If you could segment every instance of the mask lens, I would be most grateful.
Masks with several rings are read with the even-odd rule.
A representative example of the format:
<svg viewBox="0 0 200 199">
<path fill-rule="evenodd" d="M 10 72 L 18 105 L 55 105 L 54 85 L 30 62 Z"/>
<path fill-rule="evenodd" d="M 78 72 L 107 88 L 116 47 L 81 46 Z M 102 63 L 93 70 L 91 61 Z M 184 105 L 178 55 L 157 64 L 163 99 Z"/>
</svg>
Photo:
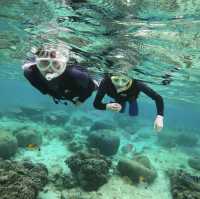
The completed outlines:
<svg viewBox="0 0 200 199">
<path fill-rule="evenodd" d="M 121 81 L 124 85 L 125 84 L 127 83 L 127 79 L 123 79 L 125 78 L 121 79 Z"/>
<path fill-rule="evenodd" d="M 53 68 L 56 70 L 60 70 L 61 68 L 61 63 L 59 61 L 55 60 L 53 60 L 52 63 Z"/>
<path fill-rule="evenodd" d="M 42 70 L 47 70 L 49 68 L 50 64 L 50 63 L 49 59 L 42 59 L 42 58 L 38 60 L 37 64 L 41 71 Z"/>
<path fill-rule="evenodd" d="M 114 83 L 117 84 L 119 83 L 119 78 L 118 77 L 114 77 L 113 80 Z"/>
</svg>

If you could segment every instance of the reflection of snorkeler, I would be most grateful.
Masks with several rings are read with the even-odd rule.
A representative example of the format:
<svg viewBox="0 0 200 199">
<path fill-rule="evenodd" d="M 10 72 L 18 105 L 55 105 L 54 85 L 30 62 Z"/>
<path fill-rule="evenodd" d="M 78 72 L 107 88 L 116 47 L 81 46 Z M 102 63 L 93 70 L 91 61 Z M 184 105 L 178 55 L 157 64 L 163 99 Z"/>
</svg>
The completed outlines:
<svg viewBox="0 0 200 199">
<path fill-rule="evenodd" d="M 166 86 L 170 84 L 173 80 L 173 73 L 177 72 L 177 71 L 181 69 L 178 67 L 174 67 L 174 68 L 170 70 L 170 71 L 161 76 L 157 75 L 154 75 L 143 71 L 137 68 L 133 70 L 144 75 L 152 76 L 153 77 L 162 78 L 163 80 L 161 82 L 162 85 L 166 85 Z"/>
<path fill-rule="evenodd" d="M 163 127 L 163 118 L 164 106 L 163 99 L 160 95 L 150 88 L 140 80 L 132 79 L 128 78 L 128 77 L 123 75 L 119 76 L 110 76 L 106 75 L 99 85 L 99 89 L 98 89 L 96 97 L 94 101 L 94 106 L 96 109 L 105 110 L 109 110 L 119 112 L 124 112 L 126 107 L 126 102 L 129 102 L 129 115 L 134 116 L 138 115 L 138 110 L 137 99 L 139 95 L 140 92 L 144 92 L 144 93 L 155 101 L 157 110 L 157 115 L 154 123 L 154 127 L 157 131 L 161 131 Z M 115 100 L 115 102 L 107 103 L 102 103 L 102 101 L 105 95 L 107 95 Z"/>
<path fill-rule="evenodd" d="M 162 83 L 164 85 L 168 85 L 173 81 L 172 76 L 172 74 L 180 69 L 179 67 L 174 67 L 174 68 L 169 71 L 169 72 L 162 76 L 161 77 L 163 78 Z"/>
<path fill-rule="evenodd" d="M 40 49 L 36 50 L 35 55 L 35 60 L 28 63 L 25 63 L 22 67 L 24 71 L 24 75 L 34 87 L 38 89 L 42 94 L 47 94 L 53 97 L 55 103 L 57 103 L 61 100 L 68 100 L 72 102 L 76 105 L 78 105 L 85 101 L 87 98 L 91 96 L 92 92 L 96 89 L 96 85 L 92 79 L 89 75 L 86 69 L 82 67 L 75 63 L 70 63 L 70 53 L 68 53 L 60 51 L 55 48 L 45 46 Z"/>
</svg>

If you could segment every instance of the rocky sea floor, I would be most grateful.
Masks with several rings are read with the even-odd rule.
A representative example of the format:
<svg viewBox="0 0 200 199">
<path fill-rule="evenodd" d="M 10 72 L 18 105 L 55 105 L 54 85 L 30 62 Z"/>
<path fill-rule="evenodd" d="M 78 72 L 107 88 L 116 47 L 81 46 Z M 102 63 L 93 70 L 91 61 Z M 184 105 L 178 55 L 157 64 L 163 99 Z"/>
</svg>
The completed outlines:
<svg viewBox="0 0 200 199">
<path fill-rule="evenodd" d="M 76 111 L 73 115 L 68 116 L 65 112 L 59 111 L 55 111 L 49 112 L 40 108 L 19 107 L 19 109 L 6 113 L 1 113 L 0 124 L 0 199 L 8 199 L 6 198 L 31 199 L 130 199 L 159 198 L 166 199 L 200 199 L 200 160 L 199 137 L 195 133 L 184 132 L 179 129 L 165 129 L 161 134 L 155 134 L 147 121 L 134 120 L 134 126 L 130 125 L 131 120 L 126 117 L 117 116 L 117 117 L 100 118 L 96 113 L 88 115 L 80 111 Z"/>
</svg>

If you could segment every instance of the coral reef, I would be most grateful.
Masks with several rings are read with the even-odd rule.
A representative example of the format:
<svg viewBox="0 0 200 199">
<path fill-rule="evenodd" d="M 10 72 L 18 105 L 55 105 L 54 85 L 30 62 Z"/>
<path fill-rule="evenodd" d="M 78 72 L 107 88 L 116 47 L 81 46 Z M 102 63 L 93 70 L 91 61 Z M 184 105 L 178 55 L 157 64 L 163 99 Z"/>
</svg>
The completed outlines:
<svg viewBox="0 0 200 199">
<path fill-rule="evenodd" d="M 10 158 L 12 156 L 16 153 L 18 147 L 17 140 L 12 134 L 11 132 L 3 130 L 1 130 L 0 133 L 0 157 L 6 159 Z"/>
<path fill-rule="evenodd" d="M 80 151 L 84 149 L 84 145 L 81 141 L 74 139 L 72 141 L 68 143 L 68 148 L 70 151 L 75 153 L 76 152 Z"/>
<path fill-rule="evenodd" d="M 93 154 L 85 152 L 79 152 L 77 153 L 66 160 L 66 163 L 70 169 L 78 183 L 84 190 L 89 191 L 97 190 L 97 189 L 108 181 L 109 173 L 109 169 L 111 166 L 111 161 L 103 156 L 104 155 L 97 154 Z"/>
<path fill-rule="evenodd" d="M 19 130 L 15 132 L 15 135 L 18 141 L 18 146 L 22 147 L 26 147 L 27 145 L 32 144 L 38 145 L 38 146 L 42 144 L 42 138 L 40 134 L 40 133 L 33 129 L 29 128 L 26 128 Z"/>
<path fill-rule="evenodd" d="M 139 161 L 134 160 L 122 159 L 118 162 L 117 168 L 121 175 L 129 177 L 134 183 L 138 183 L 142 181 L 149 183 L 151 183 L 153 182 L 157 175 L 155 171 L 150 165 L 149 161 L 147 161 L 147 159 L 143 157 L 140 158 L 139 159 L 138 157 Z"/>
<path fill-rule="evenodd" d="M 95 148 L 99 149 L 100 153 L 104 155 L 109 156 L 116 154 L 120 145 L 120 138 L 117 136 L 112 134 L 114 133 L 108 130 L 102 130 L 95 133 L 91 133 L 88 137 L 88 147 Z"/>
<path fill-rule="evenodd" d="M 47 179 L 48 172 L 45 166 L 41 164 L 34 164 L 30 162 L 17 162 L 6 160 L 7 161 L 0 160 L 0 187 L 1 199 L 36 199 L 39 191 L 47 184 L 48 178 Z"/>
<path fill-rule="evenodd" d="M 72 174 L 67 174 L 62 176 L 63 183 L 63 187 L 68 188 L 66 189 L 70 189 L 78 186 L 77 180 L 74 178 Z"/>
<path fill-rule="evenodd" d="M 199 199 L 200 197 L 200 177 L 191 175 L 188 173 L 182 170 L 171 170 L 167 172 L 170 178 L 171 188 L 171 192 L 174 199 Z"/>
</svg>

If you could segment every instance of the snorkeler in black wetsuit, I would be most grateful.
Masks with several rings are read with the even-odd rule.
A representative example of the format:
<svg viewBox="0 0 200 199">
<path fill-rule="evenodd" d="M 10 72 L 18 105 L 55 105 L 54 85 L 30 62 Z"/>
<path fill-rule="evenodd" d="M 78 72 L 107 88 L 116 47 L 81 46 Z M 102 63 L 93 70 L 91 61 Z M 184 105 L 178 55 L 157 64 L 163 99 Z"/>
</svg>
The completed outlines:
<svg viewBox="0 0 200 199">
<path fill-rule="evenodd" d="M 124 111 L 126 102 L 129 102 L 129 113 L 132 117 L 138 114 L 138 110 L 137 101 L 136 101 L 141 91 L 144 93 L 155 101 L 157 109 L 157 116 L 154 123 L 154 127 L 159 131 L 163 128 L 163 118 L 164 106 L 163 99 L 160 95 L 150 88 L 140 80 L 131 79 L 125 76 L 109 76 L 107 75 L 101 82 L 100 84 L 93 104 L 96 109 L 105 110 L 109 110 L 118 112 L 122 112 Z M 107 103 L 102 103 L 102 101 L 105 95 L 107 95 L 115 100 L 115 102 Z"/>
<path fill-rule="evenodd" d="M 72 102 L 76 105 L 83 103 L 87 98 L 91 96 L 92 92 L 96 89 L 96 85 L 88 73 L 87 70 L 76 64 L 68 64 L 66 59 L 53 49 L 39 49 L 45 52 L 42 52 L 43 56 L 39 56 L 40 52 L 35 53 L 38 57 L 35 62 L 27 63 L 23 65 L 24 75 L 34 87 L 38 89 L 42 94 L 47 94 L 53 97 L 54 101 L 57 103 L 61 100 L 68 100 Z"/>
</svg>

